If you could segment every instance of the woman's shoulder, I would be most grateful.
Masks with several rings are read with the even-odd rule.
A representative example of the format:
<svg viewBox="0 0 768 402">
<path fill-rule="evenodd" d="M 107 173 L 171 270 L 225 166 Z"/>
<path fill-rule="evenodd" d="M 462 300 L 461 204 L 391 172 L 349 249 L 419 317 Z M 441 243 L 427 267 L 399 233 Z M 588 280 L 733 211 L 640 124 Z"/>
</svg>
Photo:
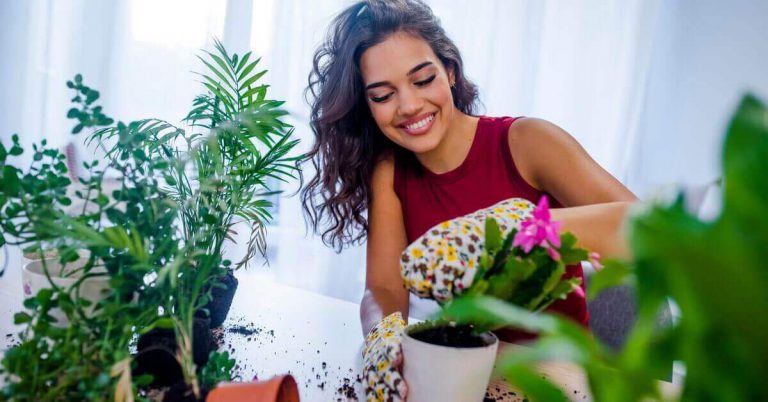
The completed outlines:
<svg viewBox="0 0 768 402">
<path fill-rule="evenodd" d="M 541 152 L 547 152 L 546 147 L 553 146 L 575 145 L 577 144 L 574 138 L 564 130 L 558 126 L 544 119 L 528 117 L 521 117 L 515 119 L 509 126 L 507 133 L 510 149 L 514 152 L 520 152 L 522 147 L 526 151 L 536 151 L 539 147 Z"/>
<path fill-rule="evenodd" d="M 530 184 L 537 189 L 542 189 L 541 174 L 551 164 L 565 163 L 571 160 L 570 156 L 581 151 L 581 147 L 573 137 L 560 127 L 546 120 L 538 118 L 525 117 L 516 119 L 509 127 L 507 133 L 508 146 L 512 157 L 521 175 Z"/>
</svg>

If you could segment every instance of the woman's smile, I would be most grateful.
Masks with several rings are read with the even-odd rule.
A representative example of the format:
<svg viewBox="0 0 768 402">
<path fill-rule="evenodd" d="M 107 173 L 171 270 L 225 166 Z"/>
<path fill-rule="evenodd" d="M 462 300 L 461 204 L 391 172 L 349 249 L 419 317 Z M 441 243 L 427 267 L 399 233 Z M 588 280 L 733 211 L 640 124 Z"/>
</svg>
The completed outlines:
<svg viewBox="0 0 768 402">
<path fill-rule="evenodd" d="M 423 114 L 407 120 L 404 122 L 397 125 L 397 127 L 407 134 L 413 136 L 422 135 L 428 133 L 435 121 L 437 112 L 433 112 L 431 113 Z"/>
</svg>

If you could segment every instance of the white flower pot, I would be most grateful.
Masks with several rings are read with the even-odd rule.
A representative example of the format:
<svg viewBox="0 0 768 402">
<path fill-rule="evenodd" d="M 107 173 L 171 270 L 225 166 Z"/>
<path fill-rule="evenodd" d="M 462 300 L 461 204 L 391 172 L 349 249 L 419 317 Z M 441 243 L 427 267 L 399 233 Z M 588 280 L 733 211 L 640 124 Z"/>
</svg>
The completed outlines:
<svg viewBox="0 0 768 402">
<path fill-rule="evenodd" d="M 51 288 L 51 282 L 65 289 L 70 289 L 82 276 L 82 272 L 78 270 L 84 266 L 89 259 L 81 258 L 66 265 L 63 269 L 57 258 L 42 260 L 30 260 L 23 265 L 22 274 L 22 281 L 24 297 L 28 298 L 34 296 L 43 288 Z M 86 314 L 91 314 L 97 302 L 107 296 L 110 289 L 108 275 L 89 277 L 83 281 L 79 289 L 79 297 L 94 303 L 86 309 Z M 64 327 L 69 324 L 64 312 L 57 308 L 51 310 L 49 314 L 56 320 L 53 325 Z M 96 267 L 91 270 L 92 274 L 106 272 L 102 267 Z M 47 268 L 50 278 L 46 277 L 44 263 Z"/>
<path fill-rule="evenodd" d="M 486 345 L 475 347 L 450 347 L 424 342 L 409 336 L 409 326 L 404 333 L 402 343 L 404 363 L 404 376 L 408 389 L 407 402 L 481 402 L 484 398 L 493 369 L 499 342 L 495 335 L 489 332 L 482 334 Z"/>
</svg>

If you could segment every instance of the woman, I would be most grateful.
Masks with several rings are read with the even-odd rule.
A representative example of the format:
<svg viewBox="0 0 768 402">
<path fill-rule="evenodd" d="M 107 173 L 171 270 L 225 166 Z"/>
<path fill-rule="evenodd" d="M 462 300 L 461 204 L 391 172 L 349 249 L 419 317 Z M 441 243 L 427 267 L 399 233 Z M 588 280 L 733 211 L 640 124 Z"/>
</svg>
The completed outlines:
<svg viewBox="0 0 768 402">
<path fill-rule="evenodd" d="M 332 22 L 326 42 L 317 50 L 308 88 L 312 104 L 311 125 L 317 140 L 307 157 L 318 171 L 302 191 L 303 206 L 316 232 L 323 228 L 323 241 L 338 248 L 355 241 L 367 240 L 366 290 L 361 305 L 362 330 L 367 334 L 393 312 L 408 316 L 409 297 L 400 275 L 399 260 L 404 248 L 436 223 L 473 212 L 508 198 L 519 197 L 535 203 L 545 193 L 553 200 L 552 217 L 579 238 L 580 245 L 608 257 L 626 255 L 626 243 L 619 234 L 622 218 L 635 196 L 595 162 L 569 134 L 550 122 L 532 118 L 493 118 L 474 115 L 477 88 L 465 78 L 460 54 L 428 7 L 417 0 L 374 0 L 358 2 L 345 10 Z M 405 388 L 399 378 L 387 384 L 367 387 L 369 397 L 404 396 Z M 586 324 L 586 310 L 583 298 L 566 302 L 565 313 Z M 582 275 L 578 267 L 570 275 Z"/>
</svg>

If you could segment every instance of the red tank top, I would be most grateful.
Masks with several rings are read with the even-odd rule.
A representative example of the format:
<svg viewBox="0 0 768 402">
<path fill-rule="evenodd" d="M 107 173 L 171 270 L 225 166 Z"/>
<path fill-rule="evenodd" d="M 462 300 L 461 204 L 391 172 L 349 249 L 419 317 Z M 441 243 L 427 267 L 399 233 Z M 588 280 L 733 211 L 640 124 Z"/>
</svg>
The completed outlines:
<svg viewBox="0 0 768 402">
<path fill-rule="evenodd" d="M 504 117 L 480 117 L 473 142 L 465 159 L 458 168 L 442 174 L 436 174 L 423 167 L 411 152 L 400 152 L 395 156 L 394 190 L 400 200 L 409 244 L 436 224 L 492 205 L 502 200 L 515 197 L 524 198 L 536 204 L 544 193 L 535 189 L 524 180 L 517 170 L 508 146 L 508 129 L 516 118 Z M 588 326 L 588 315 L 584 297 L 572 292 L 565 300 L 559 300 L 551 305 L 548 311 L 561 313 L 584 325 Z M 581 264 L 567 267 L 565 278 L 580 277 L 585 288 Z M 562 207 L 556 200 L 549 196 L 552 207 Z M 513 336 L 518 339 L 526 336 Z"/>
</svg>

